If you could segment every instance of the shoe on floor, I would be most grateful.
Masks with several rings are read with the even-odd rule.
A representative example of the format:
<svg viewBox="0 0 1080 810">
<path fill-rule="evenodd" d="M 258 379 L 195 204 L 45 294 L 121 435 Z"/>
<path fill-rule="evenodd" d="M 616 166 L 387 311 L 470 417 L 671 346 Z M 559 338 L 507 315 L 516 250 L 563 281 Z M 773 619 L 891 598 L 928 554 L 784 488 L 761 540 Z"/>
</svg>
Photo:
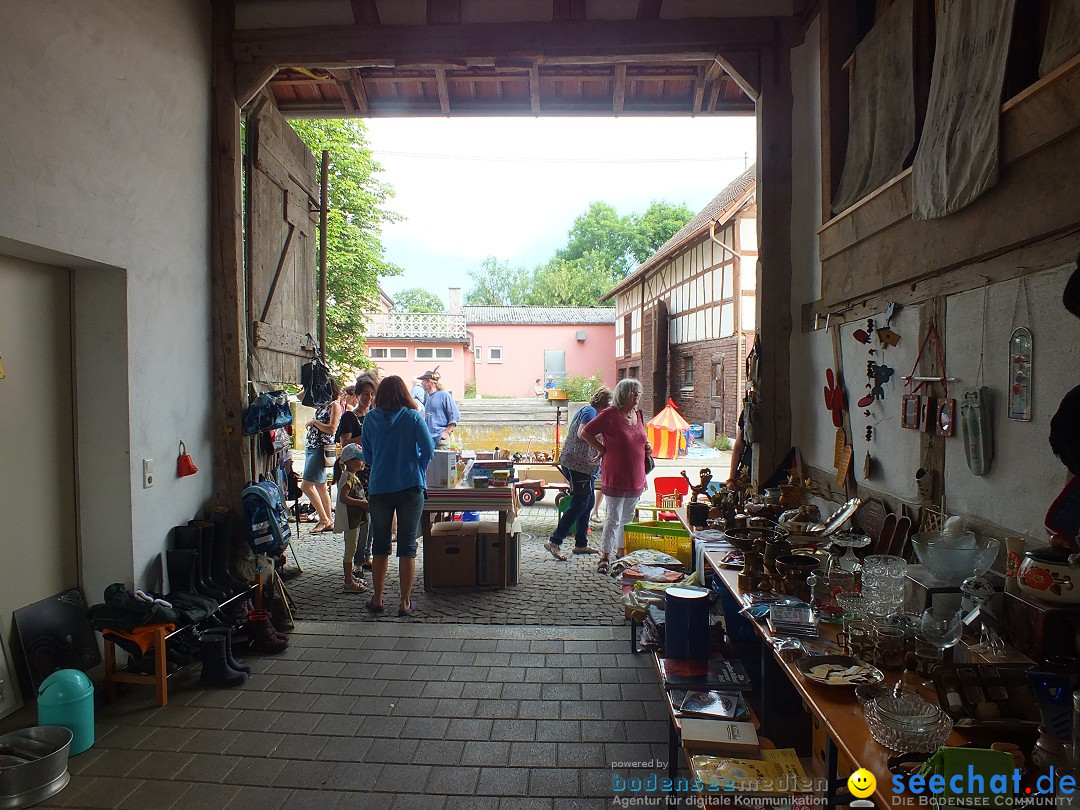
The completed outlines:
<svg viewBox="0 0 1080 810">
<path fill-rule="evenodd" d="M 589 555 L 592 554 L 598 554 L 601 552 L 597 549 L 592 547 L 587 546 L 585 547 L 575 547 L 572 553 L 577 554 Z"/>
<path fill-rule="evenodd" d="M 550 541 L 544 543 L 544 547 L 557 561 L 566 561 L 567 557 L 561 553 L 560 546 Z"/>
<path fill-rule="evenodd" d="M 410 606 L 407 608 L 399 607 L 397 615 L 399 617 L 407 617 L 412 616 L 415 612 L 416 608 L 415 603 L 410 602 Z"/>
<path fill-rule="evenodd" d="M 598 515 L 590 515 L 590 523 L 600 524 L 604 523 L 603 522 L 603 517 Z"/>
<path fill-rule="evenodd" d="M 385 606 L 382 604 L 376 604 L 373 599 L 374 598 L 369 598 L 365 604 L 365 608 L 369 611 L 373 613 L 381 613 L 385 611 Z"/>
</svg>

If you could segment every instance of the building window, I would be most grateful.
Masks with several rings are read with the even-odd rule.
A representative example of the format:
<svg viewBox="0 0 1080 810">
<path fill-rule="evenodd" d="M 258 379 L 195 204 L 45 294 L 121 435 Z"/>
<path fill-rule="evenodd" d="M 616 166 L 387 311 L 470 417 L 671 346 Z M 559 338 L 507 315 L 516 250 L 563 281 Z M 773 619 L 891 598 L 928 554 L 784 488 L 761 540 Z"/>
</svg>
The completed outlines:
<svg viewBox="0 0 1080 810">
<path fill-rule="evenodd" d="M 415 359 L 421 360 L 429 360 L 433 359 L 442 360 L 453 360 L 453 348 L 430 348 L 432 347 L 421 348 L 417 347 L 414 351 Z"/>
<path fill-rule="evenodd" d="M 488 360 L 492 363 L 501 363 L 503 358 L 502 355 L 502 347 L 491 346 L 488 350 Z"/>
<path fill-rule="evenodd" d="M 476 363 L 481 363 L 483 354 L 482 353 L 482 346 L 474 346 L 474 359 Z"/>
<path fill-rule="evenodd" d="M 683 357 L 683 377 L 682 388 L 692 388 L 694 384 L 694 368 L 693 361 L 694 359 L 692 355 L 687 355 Z"/>
<path fill-rule="evenodd" d="M 624 316 L 623 327 L 623 357 L 630 357 L 632 352 L 632 336 L 633 326 L 632 313 L 629 313 Z"/>
<path fill-rule="evenodd" d="M 404 360 L 407 359 L 407 348 L 392 348 L 380 347 L 378 348 L 369 348 L 369 357 L 376 359 Z"/>
</svg>

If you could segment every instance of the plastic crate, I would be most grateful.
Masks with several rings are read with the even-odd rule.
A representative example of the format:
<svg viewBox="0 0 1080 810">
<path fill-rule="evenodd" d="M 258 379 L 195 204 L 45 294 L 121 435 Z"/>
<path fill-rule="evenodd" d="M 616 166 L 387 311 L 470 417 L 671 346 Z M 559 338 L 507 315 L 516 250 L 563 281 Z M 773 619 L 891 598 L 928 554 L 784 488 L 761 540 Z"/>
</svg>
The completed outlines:
<svg viewBox="0 0 1080 810">
<path fill-rule="evenodd" d="M 629 523 L 624 527 L 624 548 L 626 553 L 641 549 L 651 549 L 666 553 L 679 559 L 687 572 L 693 570 L 693 539 L 679 522 L 651 522 Z"/>
</svg>

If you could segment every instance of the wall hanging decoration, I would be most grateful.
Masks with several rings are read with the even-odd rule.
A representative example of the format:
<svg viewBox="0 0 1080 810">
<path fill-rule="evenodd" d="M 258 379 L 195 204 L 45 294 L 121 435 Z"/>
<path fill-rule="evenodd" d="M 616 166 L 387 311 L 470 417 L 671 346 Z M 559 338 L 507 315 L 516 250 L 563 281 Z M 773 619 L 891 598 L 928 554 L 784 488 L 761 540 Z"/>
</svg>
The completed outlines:
<svg viewBox="0 0 1080 810">
<path fill-rule="evenodd" d="M 1032 320 L 1025 272 L 1021 270 L 1014 306 L 1012 323 L 1013 329 L 1009 344 L 1009 385 L 1008 418 L 1014 421 L 1032 421 L 1032 411 L 1033 337 L 1029 327 L 1018 326 L 1018 316 L 1021 296 L 1024 300 L 1027 324 L 1033 324 Z"/>
<path fill-rule="evenodd" d="M 830 411 L 834 427 L 840 428 L 843 424 L 843 412 L 846 407 L 845 396 L 841 381 L 835 377 L 832 369 L 827 367 L 826 372 L 827 384 L 824 388 L 825 405 Z"/>
<path fill-rule="evenodd" d="M 918 429 L 922 410 L 922 396 L 917 394 L 905 394 L 902 398 L 902 404 L 901 427 L 908 429 Z"/>
<path fill-rule="evenodd" d="M 994 441 L 990 408 L 990 389 L 983 384 L 984 357 L 986 341 L 987 306 L 987 283 L 983 288 L 982 315 L 982 333 L 979 363 L 976 380 L 975 389 L 965 392 L 960 403 L 960 413 L 961 429 L 964 445 L 966 462 L 972 474 L 976 476 L 985 476 L 990 470 L 994 454 Z"/>
<path fill-rule="evenodd" d="M 935 433 L 940 436 L 947 437 L 953 436 L 955 431 L 956 405 L 956 399 L 944 399 L 939 402 L 937 408 L 937 417 L 935 427 Z"/>
<path fill-rule="evenodd" d="M 953 436 L 956 402 L 948 397 L 948 382 L 955 382 L 957 378 L 947 376 L 943 346 L 935 323 L 931 322 L 916 357 L 911 374 L 904 378 L 907 385 L 912 388 L 911 393 L 903 397 L 901 423 L 903 427 L 911 429 L 921 429 L 924 433 L 946 436 Z M 941 370 L 941 376 L 917 376 L 916 373 L 923 355 L 930 343 L 934 344 Z M 928 395 L 920 395 L 919 392 L 926 384 L 937 383 L 942 385 L 945 397 L 940 401 L 935 397 Z M 948 432 L 943 431 L 941 416 L 943 408 L 947 416 L 946 420 Z M 913 410 L 917 412 L 917 417 L 912 414 Z"/>
<path fill-rule="evenodd" d="M 184 442 L 180 440 L 177 462 L 177 477 L 184 477 L 196 474 L 198 469 L 190 455 L 186 451 L 186 447 Z"/>
</svg>

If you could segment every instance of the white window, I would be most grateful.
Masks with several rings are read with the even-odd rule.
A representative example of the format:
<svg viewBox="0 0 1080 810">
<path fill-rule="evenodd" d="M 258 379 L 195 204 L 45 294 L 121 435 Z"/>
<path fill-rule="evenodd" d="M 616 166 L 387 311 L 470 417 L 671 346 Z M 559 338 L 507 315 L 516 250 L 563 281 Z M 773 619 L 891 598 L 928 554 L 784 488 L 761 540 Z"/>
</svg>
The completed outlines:
<svg viewBox="0 0 1080 810">
<path fill-rule="evenodd" d="M 431 360 L 429 359 L 449 360 L 453 358 L 453 348 L 434 348 L 429 347 L 425 348 L 415 348 L 414 355 L 416 359 Z"/>
<path fill-rule="evenodd" d="M 433 359 L 434 355 L 432 348 L 417 348 L 414 350 L 415 358 L 418 359 Z"/>
<path fill-rule="evenodd" d="M 444 360 L 452 360 L 454 355 L 454 350 L 451 348 L 435 348 L 435 359 Z"/>
<path fill-rule="evenodd" d="M 369 348 L 369 356 L 374 359 L 407 360 L 407 348 L 391 348 L 381 347 L 379 348 Z"/>
<path fill-rule="evenodd" d="M 482 362 L 482 346 L 474 346 L 474 359 L 477 364 Z"/>
<path fill-rule="evenodd" d="M 492 363 L 502 363 L 502 347 L 491 346 L 488 350 L 488 360 Z"/>
<path fill-rule="evenodd" d="M 388 355 L 388 350 L 385 348 L 369 348 L 369 357 L 376 359 L 386 359 Z"/>
</svg>

